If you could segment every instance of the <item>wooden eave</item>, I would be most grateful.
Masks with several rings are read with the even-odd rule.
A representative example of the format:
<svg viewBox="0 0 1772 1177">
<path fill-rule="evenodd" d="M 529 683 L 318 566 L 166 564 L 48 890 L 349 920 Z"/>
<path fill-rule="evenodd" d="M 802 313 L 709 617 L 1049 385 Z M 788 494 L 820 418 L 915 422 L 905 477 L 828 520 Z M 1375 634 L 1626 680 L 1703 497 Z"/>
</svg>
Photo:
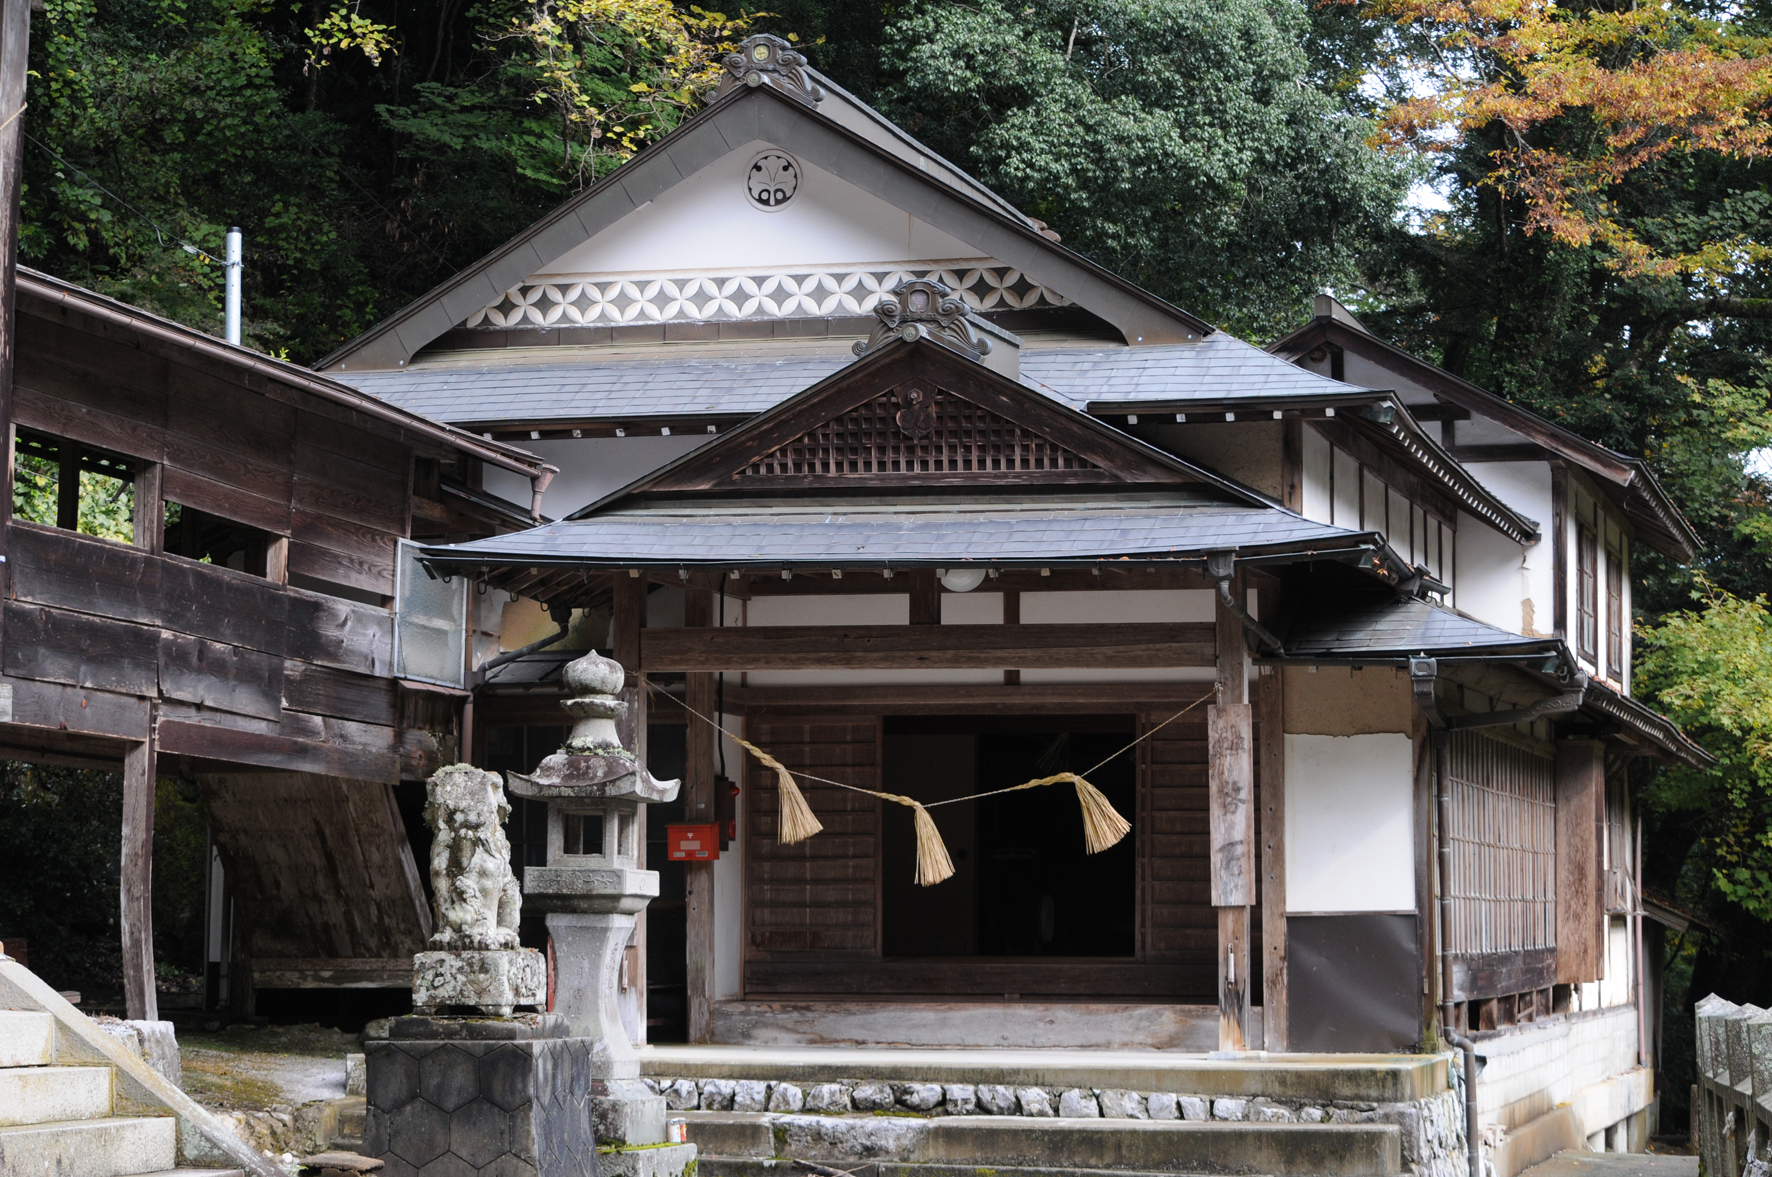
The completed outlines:
<svg viewBox="0 0 1772 1177">
<path fill-rule="evenodd" d="M 931 340 L 892 341 L 741 425 L 734 430 L 570 515 L 569 519 L 584 519 L 632 498 L 659 495 L 681 496 L 702 493 L 774 496 L 793 491 L 992 489 L 1026 488 L 1056 481 L 973 473 L 910 479 L 873 480 L 851 476 L 812 476 L 790 483 L 782 478 L 748 487 L 734 477 L 756 460 L 803 435 L 807 431 L 905 382 L 922 379 L 1041 433 L 1097 465 L 1099 475 L 1066 483 L 1070 486 L 1204 485 L 1248 505 L 1278 507 L 1277 502 L 1239 483 L 1167 453 L 1089 416 L 1060 404 Z"/>
<path fill-rule="evenodd" d="M 103 325 L 133 336 L 144 349 L 168 348 L 236 372 L 249 387 L 257 381 L 278 384 L 378 420 L 444 452 L 456 451 L 534 480 L 558 471 L 553 466 L 517 447 L 485 439 L 461 429 L 407 412 L 300 366 L 261 355 L 59 279 L 21 266 L 16 274 L 21 312 L 51 318 L 58 314 L 82 317 L 89 326 Z"/>
<path fill-rule="evenodd" d="M 1639 528 L 1645 541 L 1660 552 L 1684 563 L 1695 558 L 1702 543 L 1642 460 L 1623 455 L 1585 439 L 1504 398 L 1475 385 L 1360 329 L 1327 316 L 1321 316 L 1270 346 L 1269 352 L 1293 362 L 1319 344 L 1328 343 L 1352 351 L 1424 386 L 1443 402 L 1496 422 L 1530 439 L 1532 444 L 1593 474 L 1605 489 L 1606 497 Z M 1440 451 L 1456 461 L 1456 451 Z M 1521 459 L 1536 456 L 1526 452 Z"/>
<path fill-rule="evenodd" d="M 1045 236 L 1028 223 L 959 186 L 946 183 L 796 99 L 767 86 L 734 90 L 715 100 L 668 135 L 501 246 L 314 364 L 317 371 L 399 368 L 407 364 L 418 351 L 557 258 L 733 150 L 760 139 L 779 144 L 955 235 L 1113 324 L 1129 343 L 1181 343 L 1202 339 L 1212 326 Z"/>
</svg>

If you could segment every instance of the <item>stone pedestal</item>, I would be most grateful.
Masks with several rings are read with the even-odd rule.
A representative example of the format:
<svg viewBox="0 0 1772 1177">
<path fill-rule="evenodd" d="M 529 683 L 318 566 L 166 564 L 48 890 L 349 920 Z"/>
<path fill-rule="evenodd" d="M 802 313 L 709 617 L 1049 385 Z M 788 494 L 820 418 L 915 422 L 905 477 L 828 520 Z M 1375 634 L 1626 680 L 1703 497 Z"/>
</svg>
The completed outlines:
<svg viewBox="0 0 1772 1177">
<path fill-rule="evenodd" d="M 544 955 L 532 949 L 427 951 L 414 955 L 413 1008 L 420 1014 L 478 1011 L 497 1016 L 509 1016 L 517 1006 L 541 1008 L 546 1005 L 547 967 Z"/>
<path fill-rule="evenodd" d="M 603 1129 L 600 1107 L 609 1097 L 609 1081 L 594 1077 L 607 1066 L 596 1059 L 597 1041 L 567 1035 L 562 1017 L 544 1014 L 502 1018 L 405 1017 L 392 1021 L 389 1039 L 366 1042 L 367 1094 L 364 1152 L 384 1159 L 383 1177 L 454 1177 L 471 1173 L 489 1177 L 585 1177 L 597 1173 L 619 1177 L 682 1177 L 697 1155 L 693 1144 L 635 1148 L 631 1139 L 599 1154 L 598 1142 L 624 1139 Z M 659 1099 L 658 1140 L 663 1136 L 663 1100 Z M 615 1080 L 622 1096 L 628 1081 Z"/>
</svg>

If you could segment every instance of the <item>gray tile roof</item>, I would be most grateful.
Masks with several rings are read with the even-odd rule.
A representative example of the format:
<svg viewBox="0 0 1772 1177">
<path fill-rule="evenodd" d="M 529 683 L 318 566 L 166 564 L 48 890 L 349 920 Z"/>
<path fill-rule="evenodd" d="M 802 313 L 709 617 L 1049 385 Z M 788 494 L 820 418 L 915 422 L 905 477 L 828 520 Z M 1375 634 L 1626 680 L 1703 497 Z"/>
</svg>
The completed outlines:
<svg viewBox="0 0 1772 1177">
<path fill-rule="evenodd" d="M 826 345 L 804 353 L 780 352 L 721 358 L 697 358 L 689 345 L 674 353 L 668 344 L 653 355 L 600 358 L 593 352 L 578 352 L 569 359 L 488 356 L 417 363 L 399 371 L 333 372 L 334 377 L 409 411 L 458 425 L 721 415 L 747 416 L 763 411 L 847 365 L 854 357 Z M 1317 375 L 1219 332 L 1199 344 L 1138 347 L 1084 346 L 1028 347 L 1021 354 L 1021 382 L 1075 409 L 1104 401 L 1163 401 L 1336 396 L 1357 389 Z"/>
<path fill-rule="evenodd" d="M 1423 655 L 1451 656 L 1506 651 L 1521 653 L 1554 652 L 1561 647 L 1558 639 L 1525 637 L 1476 620 L 1439 605 L 1420 600 L 1333 597 L 1318 598 L 1304 615 L 1294 620 L 1284 638 L 1285 655 L 1290 658 L 1348 658 Z"/>
<path fill-rule="evenodd" d="M 1314 523 L 1283 510 L 1194 501 L 1099 499 L 1018 509 L 1007 505 L 889 506 L 800 502 L 748 503 L 741 507 L 698 502 L 654 505 L 550 524 L 520 532 L 426 551 L 461 563 L 483 558 L 500 563 L 715 564 L 723 565 L 805 563 L 842 566 L 947 561 L 1054 561 L 1192 554 L 1229 549 L 1349 546 L 1359 533 Z"/>
</svg>

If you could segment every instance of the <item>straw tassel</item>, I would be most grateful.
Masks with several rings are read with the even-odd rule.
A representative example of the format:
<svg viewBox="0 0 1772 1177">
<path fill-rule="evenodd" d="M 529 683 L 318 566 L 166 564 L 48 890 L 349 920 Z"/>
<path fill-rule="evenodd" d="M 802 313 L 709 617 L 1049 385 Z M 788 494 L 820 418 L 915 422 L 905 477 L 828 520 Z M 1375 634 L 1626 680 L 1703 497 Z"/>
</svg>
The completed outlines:
<svg viewBox="0 0 1772 1177">
<path fill-rule="evenodd" d="M 1130 832 L 1131 826 L 1113 807 L 1103 794 L 1080 774 L 1065 772 L 1027 782 L 1008 791 L 1035 788 L 1057 783 L 1071 782 L 1076 788 L 1082 812 L 1087 853 L 1094 855 L 1115 845 Z"/>
<path fill-rule="evenodd" d="M 934 822 L 924 805 L 909 797 L 885 793 L 875 793 L 880 797 L 909 807 L 913 809 L 917 849 L 915 883 L 920 886 L 933 886 L 953 876 L 955 872 L 944 843 Z"/>
<path fill-rule="evenodd" d="M 775 771 L 778 779 L 780 804 L 779 809 L 778 841 L 782 844 L 793 844 L 807 839 L 823 830 L 822 824 L 814 815 L 791 774 L 777 759 L 747 741 L 733 737 L 745 749 L 758 758 L 761 763 Z"/>
</svg>

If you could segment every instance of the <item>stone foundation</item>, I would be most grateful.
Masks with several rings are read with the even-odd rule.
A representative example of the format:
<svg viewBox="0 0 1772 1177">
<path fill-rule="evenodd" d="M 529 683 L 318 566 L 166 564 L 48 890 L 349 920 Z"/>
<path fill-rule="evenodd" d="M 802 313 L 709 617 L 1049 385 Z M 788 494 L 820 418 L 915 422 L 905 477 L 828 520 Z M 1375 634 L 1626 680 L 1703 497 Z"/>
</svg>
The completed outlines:
<svg viewBox="0 0 1772 1177">
<path fill-rule="evenodd" d="M 1015 1087 L 999 1085 L 849 1080 L 802 1085 L 761 1079 L 647 1079 L 645 1085 L 663 1097 L 668 1109 L 773 1113 L 784 1115 L 866 1116 L 875 1124 L 890 1124 L 891 1117 L 1004 1116 L 1083 1119 L 1230 1121 L 1257 1123 L 1395 1124 L 1400 1130 L 1404 1168 L 1413 1177 L 1469 1177 L 1465 1152 L 1463 1097 L 1459 1088 L 1407 1102 L 1307 1101 L 1251 1097 L 1088 1088 Z"/>
</svg>

